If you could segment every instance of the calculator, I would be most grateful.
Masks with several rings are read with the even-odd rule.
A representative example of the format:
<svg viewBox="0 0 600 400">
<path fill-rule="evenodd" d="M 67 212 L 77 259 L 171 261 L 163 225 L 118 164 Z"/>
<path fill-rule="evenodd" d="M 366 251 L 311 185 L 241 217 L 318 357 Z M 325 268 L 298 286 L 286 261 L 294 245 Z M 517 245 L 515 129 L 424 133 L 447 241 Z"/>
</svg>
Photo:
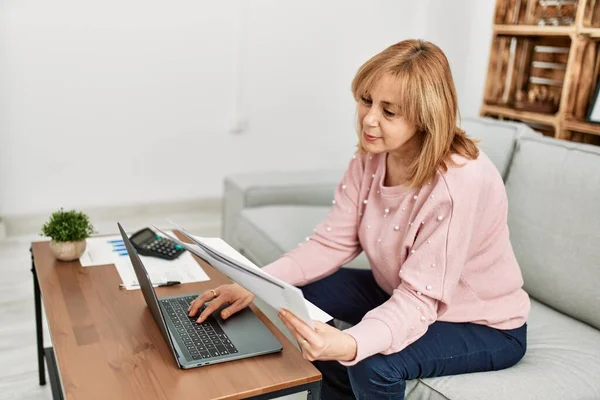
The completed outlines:
<svg viewBox="0 0 600 400">
<path fill-rule="evenodd" d="M 156 257 L 168 260 L 172 260 L 175 259 L 182 254 L 185 250 L 183 247 L 171 240 L 158 235 L 148 228 L 145 228 L 133 234 L 130 238 L 131 242 L 140 255 Z"/>
</svg>

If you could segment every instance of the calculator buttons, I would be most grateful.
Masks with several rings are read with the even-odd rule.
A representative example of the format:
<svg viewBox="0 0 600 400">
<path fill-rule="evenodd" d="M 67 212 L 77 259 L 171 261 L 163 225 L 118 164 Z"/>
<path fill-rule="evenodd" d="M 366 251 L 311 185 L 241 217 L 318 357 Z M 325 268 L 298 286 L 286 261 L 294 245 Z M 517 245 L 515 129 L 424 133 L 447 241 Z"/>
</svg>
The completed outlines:
<svg viewBox="0 0 600 400">
<path fill-rule="evenodd" d="M 155 256 L 167 259 L 172 259 L 176 258 L 179 254 L 184 252 L 186 250 L 184 248 L 175 242 L 165 238 L 159 237 L 155 237 L 157 238 L 152 238 L 147 241 L 141 246 L 149 252 L 149 256 L 153 252 Z"/>
</svg>

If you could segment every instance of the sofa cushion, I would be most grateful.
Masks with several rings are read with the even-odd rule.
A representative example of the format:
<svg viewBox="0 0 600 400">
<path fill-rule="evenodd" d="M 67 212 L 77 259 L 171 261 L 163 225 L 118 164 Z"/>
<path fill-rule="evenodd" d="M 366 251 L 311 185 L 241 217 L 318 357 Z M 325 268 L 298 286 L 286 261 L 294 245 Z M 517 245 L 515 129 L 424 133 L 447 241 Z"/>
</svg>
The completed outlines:
<svg viewBox="0 0 600 400">
<path fill-rule="evenodd" d="M 526 291 L 534 298 L 566 314 L 600 328 L 600 313 L 597 308 L 600 303 L 600 291 L 597 286 L 600 279 L 600 174 L 600 147 L 544 138 L 523 138 L 519 142 L 506 183 L 509 206 L 508 220 L 512 244 L 523 273 Z"/>
<path fill-rule="evenodd" d="M 488 400 L 506 400 L 556 399 L 565 400 L 600 399 L 600 331 L 560 313 L 538 302 L 533 300 L 528 325 L 528 346 L 525 357 L 516 365 L 505 370 L 425 379 L 411 383 L 407 400 L 415 399 Z"/>
<path fill-rule="evenodd" d="M 480 140 L 479 146 L 495 165 L 504 179 L 508 171 L 516 141 L 520 136 L 536 135 L 535 131 L 525 124 L 513 122 L 499 121 L 491 118 L 479 117 L 470 117 L 462 119 L 462 127 L 466 132 L 469 137 Z"/>
<path fill-rule="evenodd" d="M 328 214 L 330 207 L 318 206 L 265 206 L 245 209 L 240 213 L 234 238 L 235 247 L 253 262 L 261 267 L 275 260 L 284 253 L 294 248 L 308 236 L 312 235 L 314 229 Z M 362 252 L 356 259 L 345 266 L 352 268 L 369 268 L 369 263 Z"/>
</svg>

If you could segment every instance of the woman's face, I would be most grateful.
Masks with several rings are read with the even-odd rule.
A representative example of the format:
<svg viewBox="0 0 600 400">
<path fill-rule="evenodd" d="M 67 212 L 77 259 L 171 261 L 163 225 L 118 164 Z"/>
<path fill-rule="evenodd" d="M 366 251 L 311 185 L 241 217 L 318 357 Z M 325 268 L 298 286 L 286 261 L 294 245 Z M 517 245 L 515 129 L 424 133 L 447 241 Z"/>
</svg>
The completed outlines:
<svg viewBox="0 0 600 400">
<path fill-rule="evenodd" d="M 360 98 L 358 108 L 358 118 L 362 126 L 361 143 L 366 151 L 372 153 L 380 153 L 384 152 L 401 155 L 417 144 L 416 126 L 398 114 L 399 107 L 392 102 L 397 98 L 397 83 L 390 76 L 384 76 L 374 86 L 371 91 Z"/>
</svg>

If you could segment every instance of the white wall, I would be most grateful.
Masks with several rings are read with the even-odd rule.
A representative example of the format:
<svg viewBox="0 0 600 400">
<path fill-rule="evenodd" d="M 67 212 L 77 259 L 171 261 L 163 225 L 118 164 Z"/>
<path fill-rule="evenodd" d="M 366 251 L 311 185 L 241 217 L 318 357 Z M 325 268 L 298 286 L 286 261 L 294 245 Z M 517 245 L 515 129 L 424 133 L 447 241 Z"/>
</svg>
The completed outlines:
<svg viewBox="0 0 600 400">
<path fill-rule="evenodd" d="M 223 176 L 234 172 L 271 169 L 343 168 L 354 145 L 354 105 L 350 92 L 350 81 L 362 62 L 388 45 L 409 37 L 425 38 L 438 44 L 446 53 L 453 69 L 463 115 L 476 115 L 481 99 L 490 42 L 493 3 L 476 0 L 366 1 L 323 1 L 229 0 L 217 2 L 182 0 L 159 2 L 129 0 L 93 2 L 28 0 L 0 2 L 0 216 L 49 211 L 56 208 L 143 203 L 220 196 Z M 248 128 L 238 135 L 231 130 L 242 120 Z"/>
</svg>

